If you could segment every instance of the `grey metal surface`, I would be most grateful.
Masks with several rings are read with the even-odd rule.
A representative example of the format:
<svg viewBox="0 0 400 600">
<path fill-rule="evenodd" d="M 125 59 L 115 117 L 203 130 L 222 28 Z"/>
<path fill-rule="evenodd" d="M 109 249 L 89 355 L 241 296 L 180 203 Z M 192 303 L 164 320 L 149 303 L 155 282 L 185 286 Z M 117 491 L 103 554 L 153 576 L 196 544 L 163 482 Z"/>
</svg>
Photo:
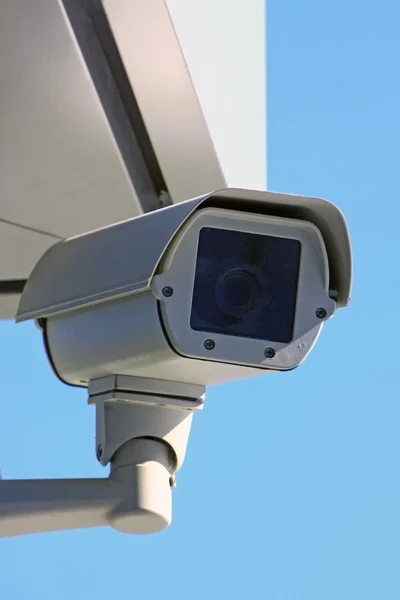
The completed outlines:
<svg viewBox="0 0 400 600">
<path fill-rule="evenodd" d="M 117 376 L 114 380 L 122 379 L 127 389 L 110 388 L 109 383 L 110 377 L 101 378 L 97 384 L 97 394 L 92 394 L 93 387 L 89 384 L 89 403 L 96 405 L 96 440 L 97 458 L 104 467 L 125 443 L 132 439 L 147 438 L 163 440 L 171 449 L 173 460 L 171 467 L 171 474 L 180 469 L 184 461 L 192 420 L 193 414 L 202 410 L 205 392 L 204 386 L 191 385 L 186 383 L 168 381 L 167 386 L 171 393 L 164 393 L 163 381 L 144 378 Z M 104 386 L 104 392 L 98 392 L 102 381 Z M 140 389 L 136 390 L 135 380 L 138 380 Z"/>
<path fill-rule="evenodd" d="M 91 380 L 88 385 L 89 403 L 91 402 L 89 397 L 94 397 L 100 394 L 106 394 L 109 392 L 125 392 L 137 394 L 144 392 L 153 396 L 168 396 L 170 405 L 174 404 L 174 397 L 179 396 L 179 400 L 175 401 L 177 405 L 183 405 L 194 410 L 195 405 L 200 410 L 204 401 L 205 393 L 205 387 L 192 384 L 184 384 L 171 381 L 159 380 L 153 378 L 129 377 L 114 374 L 103 378 Z"/>
<path fill-rule="evenodd" d="M 226 186 L 219 162 L 182 52 L 164 0 L 101 0 L 106 13 L 132 88 L 135 92 L 141 113 L 153 144 L 157 158 L 174 202 L 185 200 Z M 143 64 L 143 54 L 146 58 L 145 68 Z"/>
<path fill-rule="evenodd" d="M 39 251 L 42 255 L 48 248 L 61 239 L 60 237 L 51 235 L 16 225 L 16 224 L 0 220 L 0 243 L 1 247 L 0 258 L 0 267 L 1 279 L 8 279 L 10 280 L 23 279 L 31 269 L 31 256 Z"/>
<path fill-rule="evenodd" d="M 336 303 L 329 295 L 329 266 L 326 249 L 321 234 L 315 225 L 303 220 L 272 217 L 267 215 L 214 208 L 206 208 L 194 213 L 175 237 L 167 252 L 170 258 L 166 257 L 158 274 L 152 279 L 152 289 L 160 303 L 160 314 L 166 336 L 177 354 L 190 358 L 280 370 L 293 369 L 303 362 L 312 349 L 319 335 L 323 322 L 315 314 L 317 307 L 324 307 L 328 319 L 335 313 Z M 200 232 L 207 228 L 236 231 L 250 234 L 298 241 L 301 246 L 299 272 L 290 341 L 253 337 L 232 337 L 233 327 L 229 328 L 231 335 L 215 331 L 206 333 L 207 324 L 198 331 L 190 325 L 193 306 L 193 286 L 196 278 L 197 256 Z M 171 297 L 163 297 L 162 289 L 169 285 L 174 291 Z M 205 338 L 210 335 L 214 345 L 211 351 L 204 346 Z M 272 347 L 275 352 L 273 359 L 267 358 L 264 353 L 266 347 Z M 270 288 L 267 283 L 267 297 Z"/>
<path fill-rule="evenodd" d="M 301 363 L 311 349 L 319 333 L 323 319 L 333 314 L 336 298 L 338 307 L 346 306 L 351 283 L 351 251 L 346 224 L 342 214 L 335 206 L 323 200 L 248 190 L 227 189 L 175 205 L 158 211 L 56 244 L 49 249 L 38 263 L 24 290 L 17 321 L 44 318 L 44 335 L 47 354 L 55 372 L 62 381 L 78 386 L 87 385 L 89 380 L 115 374 L 210 385 L 257 374 L 257 370 L 290 369 Z M 276 353 L 273 361 L 264 355 L 266 340 L 242 340 L 232 345 L 230 338 L 214 334 L 216 347 L 211 353 L 204 345 L 204 334 L 193 332 L 189 325 L 198 231 L 201 226 L 211 226 L 218 217 L 218 226 L 299 239 L 303 246 L 296 306 L 295 329 L 296 337 L 288 344 L 271 346 Z M 157 244 L 147 243 L 153 229 L 157 229 Z M 174 292 L 163 296 L 163 286 L 171 286 Z M 228 221 L 227 212 L 230 219 L 239 219 L 239 227 Z M 319 307 L 324 308 L 324 318 L 315 313 Z M 134 262 L 131 256 L 143 256 L 143 260 Z M 164 227 L 154 226 L 161 217 Z"/>
<path fill-rule="evenodd" d="M 148 287 L 152 276 L 163 253 L 171 238 L 196 206 L 199 200 L 192 200 L 130 220 L 88 234 L 73 238 L 51 247 L 48 252 L 36 265 L 26 285 L 18 311 L 18 321 L 45 316 L 50 313 L 81 305 L 84 297 L 90 304 L 110 297 L 109 278 L 112 278 L 115 295 L 121 295 Z M 83 264 L 82 255 L 87 257 Z"/>
<path fill-rule="evenodd" d="M 0 538 L 55 531 L 110 526 L 119 531 L 132 534 L 145 534 L 159 532 L 170 524 L 172 515 L 172 503 L 170 483 L 171 453 L 168 445 L 156 440 L 141 439 L 128 442 L 118 450 L 111 463 L 111 472 L 109 478 L 99 479 L 9 480 L 0 480 Z"/>
<path fill-rule="evenodd" d="M 148 287 L 164 251 L 170 241 L 193 211 L 205 205 L 220 206 L 227 209 L 252 211 L 266 214 L 309 221 L 315 224 L 322 233 L 328 254 L 330 273 L 329 290 L 336 290 L 337 307 L 348 305 L 352 278 L 352 262 L 350 242 L 346 222 L 340 210 L 332 204 L 321 199 L 259 191 L 227 189 L 195 199 L 131 220 L 52 246 L 37 265 L 25 289 L 18 311 L 18 321 L 42 317 L 125 295 Z M 134 256 L 141 256 L 141 261 L 132 262 Z M 152 240 L 153 231 L 157 231 L 157 236 Z M 82 264 L 82 256 L 88 259 Z"/>
<path fill-rule="evenodd" d="M 163 2 L 157 1 L 125 3 L 130 9 L 124 31 L 112 19 L 116 35 L 138 37 L 137 25 L 150 28 L 147 32 L 141 29 L 140 43 L 124 54 L 124 65 L 137 89 L 121 91 L 121 73 L 117 68 L 118 56 L 111 56 L 112 36 L 91 13 L 102 10 L 101 2 L 73 0 L 15 0 L 0 3 L 0 72 L 2 84 L 0 94 L 0 220 L 8 231 L 0 236 L 0 282 L 10 278 L 27 278 L 37 261 L 51 242 L 116 222 L 156 208 L 169 199 L 168 193 L 159 198 L 160 181 L 152 181 L 156 165 L 151 174 L 147 172 L 148 162 L 142 159 L 143 139 L 138 140 L 136 127 L 143 138 L 146 133 L 139 118 L 134 120 L 127 96 L 137 94 L 139 107 L 151 114 L 150 142 L 161 156 L 168 154 L 161 180 L 173 191 L 175 201 L 223 186 L 223 177 L 193 88 Z M 19 294 L 0 294 L 0 318 L 14 317 Z M 166 88 L 155 86 L 161 72 L 172 87 L 175 111 L 165 110 Z M 154 63 L 159 73 L 150 69 Z"/>
<path fill-rule="evenodd" d="M 80 479 L 26 480 L 0 480 L 0 538 L 10 537 L 63 530 L 102 527 L 109 526 L 109 513 L 120 501 L 121 487 L 117 482 L 111 479 Z"/>
<path fill-rule="evenodd" d="M 140 205 L 77 44 L 60 3 L 47 0 L 14 0 L 0 5 L 0 70 L 2 78 L 0 124 L 0 218 L 58 236 L 64 237 L 140 213 Z"/>
</svg>

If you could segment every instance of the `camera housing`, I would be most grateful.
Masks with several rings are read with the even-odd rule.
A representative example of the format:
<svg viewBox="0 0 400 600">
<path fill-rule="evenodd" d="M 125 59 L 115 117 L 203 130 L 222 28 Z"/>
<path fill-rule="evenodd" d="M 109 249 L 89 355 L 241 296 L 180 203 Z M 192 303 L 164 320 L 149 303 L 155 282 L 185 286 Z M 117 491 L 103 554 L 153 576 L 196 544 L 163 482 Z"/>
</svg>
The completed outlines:
<svg viewBox="0 0 400 600">
<path fill-rule="evenodd" d="M 7 515 L 0 536 L 51 530 L 107 525 L 126 533 L 153 533 L 168 527 L 172 518 L 172 488 L 184 460 L 193 416 L 202 409 L 207 385 L 296 368 L 314 346 L 324 322 L 349 302 L 351 279 L 351 250 L 346 224 L 340 210 L 324 200 L 249 190 L 226 189 L 57 243 L 43 255 L 26 283 L 20 302 L 16 321 L 34 319 L 42 330 L 48 357 L 58 377 L 67 384 L 88 387 L 88 403 L 96 407 L 96 457 L 103 466 L 110 464 L 110 473 L 107 479 L 4 481 L 0 512 Z"/>
<path fill-rule="evenodd" d="M 17 321 L 36 319 L 42 327 L 48 356 L 57 376 L 68 384 L 86 387 L 93 380 L 115 374 L 196 384 L 204 386 L 275 371 L 291 370 L 302 362 L 315 344 L 324 322 L 349 302 L 351 282 L 351 248 L 346 224 L 341 212 L 332 204 L 320 199 L 250 190 L 226 189 L 54 244 L 41 258 L 28 280 L 19 305 Z"/>
</svg>

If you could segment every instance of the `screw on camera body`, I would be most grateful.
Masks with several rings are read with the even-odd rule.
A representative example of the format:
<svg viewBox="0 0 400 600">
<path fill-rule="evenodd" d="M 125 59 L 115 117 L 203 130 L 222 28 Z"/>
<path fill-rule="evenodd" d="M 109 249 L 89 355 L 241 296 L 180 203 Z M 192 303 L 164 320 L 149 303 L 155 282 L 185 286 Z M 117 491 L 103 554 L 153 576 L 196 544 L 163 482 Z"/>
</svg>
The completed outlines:
<svg viewBox="0 0 400 600">
<path fill-rule="evenodd" d="M 100 461 L 101 458 L 103 453 L 103 450 L 101 445 L 98 445 L 97 449 L 96 450 L 96 455 L 98 460 Z"/>
<path fill-rule="evenodd" d="M 215 342 L 211 339 L 206 339 L 204 343 L 204 346 L 206 350 L 213 350 L 215 346 Z"/>
<path fill-rule="evenodd" d="M 171 297 L 173 294 L 173 288 L 169 286 L 165 286 L 162 290 L 162 295 L 163 293 L 164 297 Z"/>
</svg>

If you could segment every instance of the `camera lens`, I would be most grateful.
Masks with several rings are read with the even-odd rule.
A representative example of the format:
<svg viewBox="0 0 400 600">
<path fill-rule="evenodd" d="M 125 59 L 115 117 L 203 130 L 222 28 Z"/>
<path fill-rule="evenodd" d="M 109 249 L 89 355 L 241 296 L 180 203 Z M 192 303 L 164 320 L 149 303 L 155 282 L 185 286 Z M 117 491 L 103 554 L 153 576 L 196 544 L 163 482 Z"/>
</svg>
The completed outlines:
<svg viewBox="0 0 400 600">
<path fill-rule="evenodd" d="M 215 228 L 202 228 L 199 237 L 190 321 L 191 329 L 198 331 L 255 339 L 271 342 L 280 342 L 287 343 L 291 341 L 293 332 L 301 250 L 301 245 L 298 240 Z"/>
<path fill-rule="evenodd" d="M 235 317 L 241 317 L 257 308 L 263 300 L 263 287 L 258 277 L 247 268 L 233 268 L 220 276 L 216 283 L 215 297 L 218 308 L 225 314 Z"/>
</svg>

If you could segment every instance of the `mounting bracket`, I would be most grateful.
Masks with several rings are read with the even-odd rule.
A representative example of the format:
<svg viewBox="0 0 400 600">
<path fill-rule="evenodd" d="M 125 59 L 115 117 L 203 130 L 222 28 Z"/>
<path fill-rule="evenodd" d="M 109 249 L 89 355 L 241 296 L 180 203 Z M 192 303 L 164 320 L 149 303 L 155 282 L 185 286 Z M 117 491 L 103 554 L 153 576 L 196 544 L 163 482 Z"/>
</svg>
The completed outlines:
<svg viewBox="0 0 400 600">
<path fill-rule="evenodd" d="M 108 478 L 43 480 L 0 480 L 0 537 L 5 537 L 52 531 L 105 526 L 109 525 L 122 532 L 138 534 L 155 533 L 167 527 L 171 523 L 172 507 L 171 488 L 176 472 L 181 466 L 184 460 L 193 413 L 202 409 L 205 391 L 203 386 L 142 378 L 115 375 L 91 381 L 89 385 L 89 404 L 96 405 L 96 452 L 99 462 L 104 466 L 110 463 L 110 474 Z"/>
</svg>

